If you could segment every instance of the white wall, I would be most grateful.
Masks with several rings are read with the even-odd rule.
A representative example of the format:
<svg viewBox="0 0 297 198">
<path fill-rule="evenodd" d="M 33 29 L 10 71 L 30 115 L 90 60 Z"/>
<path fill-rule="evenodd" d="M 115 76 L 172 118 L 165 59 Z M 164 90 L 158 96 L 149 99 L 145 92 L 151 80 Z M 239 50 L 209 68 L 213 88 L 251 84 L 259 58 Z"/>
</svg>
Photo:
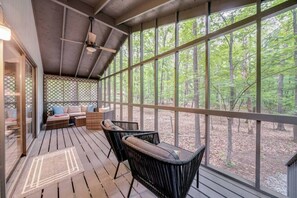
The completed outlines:
<svg viewBox="0 0 297 198">
<path fill-rule="evenodd" d="M 43 69 L 40 52 L 36 28 L 33 11 L 31 0 L 0 0 L 4 15 L 4 19 L 7 24 L 12 30 L 13 34 L 16 35 L 17 40 L 21 43 L 22 47 L 27 51 L 37 65 L 37 94 L 37 120 L 36 127 L 38 134 L 40 129 L 40 124 L 42 123 L 43 105 Z"/>
</svg>

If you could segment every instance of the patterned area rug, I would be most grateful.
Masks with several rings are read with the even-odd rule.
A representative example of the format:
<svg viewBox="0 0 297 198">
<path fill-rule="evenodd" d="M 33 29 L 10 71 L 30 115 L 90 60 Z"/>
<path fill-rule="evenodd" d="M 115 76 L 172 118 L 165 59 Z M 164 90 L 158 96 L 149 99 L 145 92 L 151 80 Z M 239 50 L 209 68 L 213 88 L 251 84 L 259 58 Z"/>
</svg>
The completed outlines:
<svg viewBox="0 0 297 198">
<path fill-rule="evenodd" d="M 76 150 L 75 147 L 71 147 L 65 149 L 53 152 L 35 157 L 30 165 L 29 173 L 28 171 L 27 175 L 26 180 L 22 189 L 21 196 L 24 197 L 37 191 L 49 185 L 53 184 L 70 177 L 74 175 L 78 174 L 84 171 L 83 167 Z"/>
</svg>

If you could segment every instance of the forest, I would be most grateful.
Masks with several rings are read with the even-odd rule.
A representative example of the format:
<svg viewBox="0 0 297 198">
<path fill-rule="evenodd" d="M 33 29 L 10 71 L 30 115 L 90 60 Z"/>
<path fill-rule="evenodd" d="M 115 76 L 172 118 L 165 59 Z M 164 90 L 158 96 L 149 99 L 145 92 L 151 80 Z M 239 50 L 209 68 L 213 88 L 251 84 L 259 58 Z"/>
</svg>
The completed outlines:
<svg viewBox="0 0 297 198">
<path fill-rule="evenodd" d="M 132 92 L 133 104 L 172 106 L 225 111 L 255 113 L 279 115 L 297 116 L 297 8 L 261 20 L 261 49 L 260 66 L 257 70 L 257 21 L 213 39 L 208 40 L 209 56 L 208 76 L 206 64 L 206 42 L 204 41 L 192 47 L 184 49 L 178 52 L 178 59 L 174 54 L 158 59 L 156 69 L 154 61 L 133 67 L 132 74 Z M 211 116 L 210 163 L 253 181 L 255 165 L 254 161 L 256 124 L 253 120 L 225 117 Z M 158 27 L 157 43 L 155 43 L 155 28 L 145 29 L 141 35 L 139 31 L 132 34 L 132 66 L 176 47 L 175 44 L 181 45 L 206 35 L 206 20 L 204 15 L 178 22 L 178 35 L 175 35 L 175 23 L 165 25 Z M 284 165 L 286 158 L 297 151 L 297 126 L 283 123 L 262 122 L 262 140 L 263 161 L 269 163 L 275 163 L 262 170 L 264 185 L 286 195 L 285 187 L 276 183 L 272 184 L 270 176 L 279 179 L 276 175 L 285 174 L 286 170 Z M 191 150 L 204 143 L 205 135 L 205 121 L 203 115 L 179 112 L 186 121 L 174 120 L 174 113 L 167 110 L 167 114 L 159 113 L 159 123 L 168 118 L 168 127 L 164 126 L 163 138 L 170 143 L 174 143 L 173 131 L 174 122 L 180 122 L 180 145 Z M 102 80 L 103 91 L 103 101 L 128 104 L 128 71 L 123 69 L 128 68 L 128 41 L 126 41 L 106 72 L 105 77 L 121 70 L 125 71 Z M 222 28 L 256 14 L 256 3 L 243 7 L 211 14 L 209 18 L 209 33 L 214 32 Z M 276 154 L 274 149 L 264 147 L 274 147 L 270 144 L 284 144 L 278 154 L 281 160 L 273 162 L 269 158 Z M 264 10 L 284 2 L 284 0 L 274 0 L 263 3 L 260 9 Z M 244 150 L 252 150 L 246 159 L 252 159 L 251 165 L 241 162 Z M 151 124 L 150 130 L 154 129 L 154 121 L 147 121 L 150 116 L 154 116 L 152 111 L 144 115 L 145 125 Z M 257 86 L 260 87 L 261 109 L 257 110 L 256 98 L 257 94 Z M 206 104 L 206 80 L 209 80 L 209 108 Z M 138 106 L 133 113 L 133 120 L 139 121 L 140 114 Z M 157 98 L 155 94 L 155 74 L 157 79 Z M 178 96 L 174 95 L 177 88 Z M 256 81 L 260 76 L 260 82 Z M 159 127 L 161 134 L 163 129 Z"/>
</svg>

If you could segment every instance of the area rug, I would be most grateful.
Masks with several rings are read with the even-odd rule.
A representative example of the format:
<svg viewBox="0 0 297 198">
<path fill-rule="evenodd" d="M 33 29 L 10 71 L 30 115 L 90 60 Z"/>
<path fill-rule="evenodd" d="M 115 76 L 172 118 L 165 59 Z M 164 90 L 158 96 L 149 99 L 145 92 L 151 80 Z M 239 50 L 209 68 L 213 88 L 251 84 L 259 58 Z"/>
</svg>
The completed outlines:
<svg viewBox="0 0 297 198">
<path fill-rule="evenodd" d="M 84 171 L 83 167 L 76 150 L 75 147 L 71 147 L 65 149 L 53 152 L 38 156 L 33 159 L 28 173 L 27 174 L 26 180 L 22 189 L 21 195 L 24 197 L 48 186 L 70 177 L 80 173 Z"/>
</svg>

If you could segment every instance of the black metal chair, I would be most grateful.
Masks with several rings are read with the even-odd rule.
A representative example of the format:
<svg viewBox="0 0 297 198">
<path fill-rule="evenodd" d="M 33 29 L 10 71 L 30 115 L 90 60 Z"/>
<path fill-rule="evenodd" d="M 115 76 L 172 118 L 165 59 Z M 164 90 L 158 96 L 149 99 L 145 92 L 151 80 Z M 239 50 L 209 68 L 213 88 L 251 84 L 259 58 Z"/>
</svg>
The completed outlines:
<svg viewBox="0 0 297 198">
<path fill-rule="evenodd" d="M 118 163 L 114 177 L 114 179 L 116 179 L 117 173 L 121 162 L 127 160 L 127 157 L 124 149 L 122 143 L 122 137 L 129 135 L 132 135 L 142 133 L 149 133 L 149 131 L 142 131 L 138 130 L 138 123 L 136 122 L 115 121 L 111 121 L 116 127 L 106 127 L 104 123 L 108 120 L 102 120 L 100 124 L 109 143 L 111 147 L 109 151 L 108 156 L 108 158 L 112 149 L 118 161 Z"/>
<path fill-rule="evenodd" d="M 139 138 L 143 143 L 135 144 L 135 138 L 132 140 L 131 136 L 127 136 L 123 137 L 123 142 L 127 155 L 131 171 L 133 177 L 128 194 L 128 198 L 130 195 L 134 180 L 135 179 L 159 197 L 182 198 L 186 197 L 195 176 L 197 173 L 197 182 L 199 182 L 199 174 L 198 170 L 202 160 L 205 148 L 205 146 L 201 146 L 197 151 L 193 153 L 165 143 L 160 143 L 158 134 L 156 131 L 155 133 L 134 135 L 134 137 Z M 155 149 L 151 149 L 143 148 L 142 144 L 146 144 L 145 140 L 153 144 L 152 146 L 161 148 L 177 149 L 179 153 L 179 159 L 168 158 L 164 158 L 164 156 L 156 154 Z"/>
</svg>

